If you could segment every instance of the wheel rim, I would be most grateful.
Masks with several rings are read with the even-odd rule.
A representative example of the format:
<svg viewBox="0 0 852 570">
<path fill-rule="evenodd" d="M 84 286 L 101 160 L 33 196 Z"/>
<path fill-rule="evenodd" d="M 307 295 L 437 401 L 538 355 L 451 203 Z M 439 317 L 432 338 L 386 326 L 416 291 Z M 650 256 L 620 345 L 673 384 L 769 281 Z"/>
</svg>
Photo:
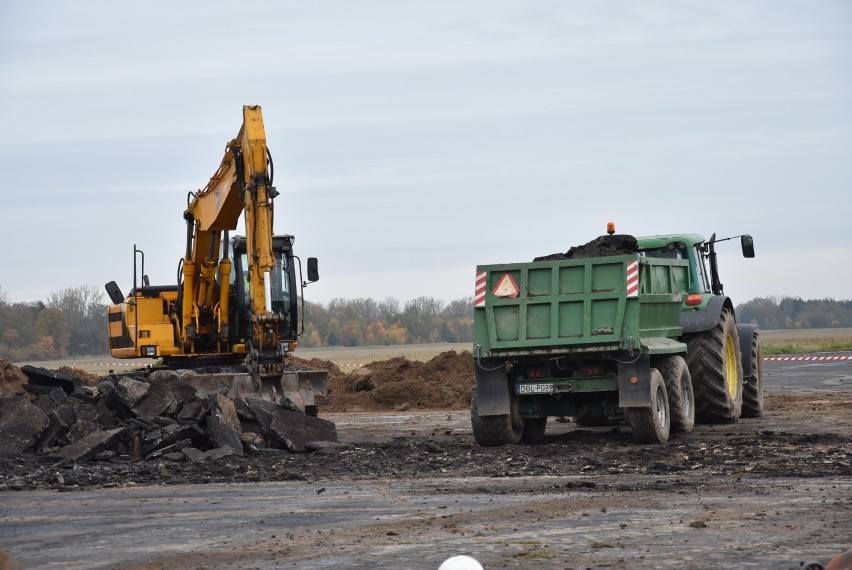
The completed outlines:
<svg viewBox="0 0 852 570">
<path fill-rule="evenodd" d="M 733 339 L 731 335 L 725 335 L 725 347 L 724 352 L 725 364 L 726 386 L 729 397 L 733 400 L 736 399 L 737 393 L 738 381 L 736 355 Z"/>
<path fill-rule="evenodd" d="M 666 427 L 667 419 L 668 410 L 666 404 L 664 388 L 658 386 L 655 394 L 656 406 L 656 418 L 660 427 Z"/>
<path fill-rule="evenodd" d="M 688 417 L 692 416 L 693 404 L 692 395 L 686 375 L 681 376 L 681 397 L 682 407 L 685 414 Z"/>
</svg>

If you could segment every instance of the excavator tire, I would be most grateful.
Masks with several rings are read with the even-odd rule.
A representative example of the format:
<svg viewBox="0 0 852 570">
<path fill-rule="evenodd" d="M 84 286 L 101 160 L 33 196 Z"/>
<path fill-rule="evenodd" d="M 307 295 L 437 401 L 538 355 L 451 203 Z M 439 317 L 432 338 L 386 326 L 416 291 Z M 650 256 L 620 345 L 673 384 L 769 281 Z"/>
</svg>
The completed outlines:
<svg viewBox="0 0 852 570">
<path fill-rule="evenodd" d="M 689 335 L 686 340 L 688 346 L 687 363 L 692 378 L 696 405 L 696 418 L 699 423 L 723 423 L 736 422 L 742 414 L 743 394 L 743 373 L 738 334 L 733 313 L 726 308 L 722 312 L 719 322 L 713 329 L 697 334 Z"/>
<path fill-rule="evenodd" d="M 659 363 L 659 369 L 665 383 L 671 412 L 671 431 L 675 433 L 688 433 L 693 429 L 695 418 L 695 402 L 692 381 L 686 361 L 680 356 L 673 356 L 662 359 Z"/>
<path fill-rule="evenodd" d="M 763 386 L 762 377 L 762 356 L 759 335 L 753 333 L 751 345 L 751 370 L 744 371 L 742 416 L 755 418 L 762 416 L 764 407 Z"/>
<path fill-rule="evenodd" d="M 628 408 L 624 410 L 626 420 L 630 426 L 635 440 L 640 443 L 665 443 L 669 438 L 671 423 L 669 403 L 666 387 L 660 372 L 656 369 L 651 369 L 651 407 Z"/>
<path fill-rule="evenodd" d="M 547 422 L 547 417 L 543 418 L 525 418 L 523 421 L 523 430 L 521 440 L 526 443 L 540 443 L 544 438 Z"/>
<path fill-rule="evenodd" d="M 471 402 L 471 420 L 475 441 L 480 445 L 487 447 L 494 447 L 509 444 L 516 444 L 520 442 L 524 431 L 523 421 L 518 418 L 513 422 L 510 414 L 500 415 L 479 416 L 477 397 L 475 392 Z"/>
</svg>

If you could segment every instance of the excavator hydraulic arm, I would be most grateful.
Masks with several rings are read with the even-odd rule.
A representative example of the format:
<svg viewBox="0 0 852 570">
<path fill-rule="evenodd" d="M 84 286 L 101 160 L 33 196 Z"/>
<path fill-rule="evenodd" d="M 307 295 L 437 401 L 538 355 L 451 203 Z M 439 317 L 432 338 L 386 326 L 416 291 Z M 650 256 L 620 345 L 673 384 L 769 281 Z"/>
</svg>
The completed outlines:
<svg viewBox="0 0 852 570">
<path fill-rule="evenodd" d="M 227 232 L 236 229 L 240 216 L 244 215 L 247 247 L 249 254 L 249 299 L 253 324 L 253 346 L 261 350 L 275 350 L 279 341 L 275 327 L 270 326 L 280 317 L 271 311 L 268 288 L 269 273 L 276 263 L 272 244 L 273 212 L 272 201 L 278 192 L 271 186 L 269 156 L 260 106 L 244 106 L 243 111 L 243 124 L 237 137 L 228 143 L 221 164 L 206 186 L 191 198 L 184 216 L 188 224 L 187 249 L 183 265 L 183 286 L 181 308 L 183 328 L 181 335 L 185 346 L 192 347 L 196 337 L 204 333 L 226 340 L 228 328 L 228 280 L 224 277 L 230 274 L 230 263 L 226 255 L 219 259 L 220 245 L 227 242 Z M 221 275 L 219 293 L 215 296 L 213 283 L 218 271 Z"/>
</svg>

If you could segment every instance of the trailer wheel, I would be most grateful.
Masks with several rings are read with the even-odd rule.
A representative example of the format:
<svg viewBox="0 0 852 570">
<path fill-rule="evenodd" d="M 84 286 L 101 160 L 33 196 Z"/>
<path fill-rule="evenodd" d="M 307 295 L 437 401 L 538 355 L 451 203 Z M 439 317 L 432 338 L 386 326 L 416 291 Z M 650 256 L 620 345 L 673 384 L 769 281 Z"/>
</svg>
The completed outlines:
<svg viewBox="0 0 852 570">
<path fill-rule="evenodd" d="M 474 393 L 471 403 L 471 420 L 475 441 L 481 446 L 492 447 L 519 443 L 524 431 L 523 420 L 518 416 L 514 423 L 510 415 L 499 415 L 479 416 L 478 411 L 477 395 Z M 512 397 L 513 409 L 517 407 L 517 399 Z"/>
<path fill-rule="evenodd" d="M 651 369 L 650 393 L 651 397 L 651 407 L 625 408 L 624 413 L 636 441 L 642 443 L 665 443 L 668 439 L 670 431 L 670 422 L 669 403 L 665 384 L 661 375 L 657 369 Z"/>
<path fill-rule="evenodd" d="M 711 330 L 688 336 L 686 340 L 688 347 L 687 360 L 693 383 L 696 407 L 696 418 L 702 423 L 727 422 L 736 422 L 742 413 L 743 393 L 743 374 L 738 334 L 734 317 L 730 310 L 726 309 L 722 311 L 719 323 Z"/>
<path fill-rule="evenodd" d="M 764 406 L 762 375 L 762 358 L 760 341 L 758 334 L 753 334 L 751 345 L 751 369 L 747 371 L 744 370 L 743 393 L 742 416 L 747 417 L 761 417 L 763 412 Z"/>
<path fill-rule="evenodd" d="M 541 418 L 525 418 L 523 421 L 523 431 L 521 441 L 528 443 L 538 443 L 542 441 L 545 434 L 547 422 L 547 417 Z"/>
<path fill-rule="evenodd" d="M 675 433 L 688 433 L 693 429 L 695 418 L 695 402 L 692 381 L 686 361 L 680 356 L 673 356 L 661 359 L 659 368 L 666 387 L 671 413 L 671 431 Z"/>
</svg>

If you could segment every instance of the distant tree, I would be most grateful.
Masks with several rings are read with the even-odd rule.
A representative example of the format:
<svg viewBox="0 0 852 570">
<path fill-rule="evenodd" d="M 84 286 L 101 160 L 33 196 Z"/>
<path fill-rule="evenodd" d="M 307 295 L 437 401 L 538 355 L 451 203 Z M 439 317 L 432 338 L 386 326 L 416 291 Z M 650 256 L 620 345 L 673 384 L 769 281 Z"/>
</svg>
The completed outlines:
<svg viewBox="0 0 852 570">
<path fill-rule="evenodd" d="M 48 296 L 48 306 L 62 311 L 66 317 L 68 340 L 67 348 L 70 354 L 80 355 L 103 354 L 107 349 L 107 338 L 106 307 L 103 290 L 95 285 L 82 285 L 75 287 L 71 287 L 52 292 Z"/>
<path fill-rule="evenodd" d="M 35 332 L 38 340 L 33 344 L 39 347 L 39 353 L 44 357 L 54 357 L 67 355 L 67 345 L 68 341 L 67 320 L 66 316 L 61 310 L 54 308 L 46 308 L 39 313 L 35 323 Z M 50 341 L 45 340 L 50 337 Z"/>
</svg>

